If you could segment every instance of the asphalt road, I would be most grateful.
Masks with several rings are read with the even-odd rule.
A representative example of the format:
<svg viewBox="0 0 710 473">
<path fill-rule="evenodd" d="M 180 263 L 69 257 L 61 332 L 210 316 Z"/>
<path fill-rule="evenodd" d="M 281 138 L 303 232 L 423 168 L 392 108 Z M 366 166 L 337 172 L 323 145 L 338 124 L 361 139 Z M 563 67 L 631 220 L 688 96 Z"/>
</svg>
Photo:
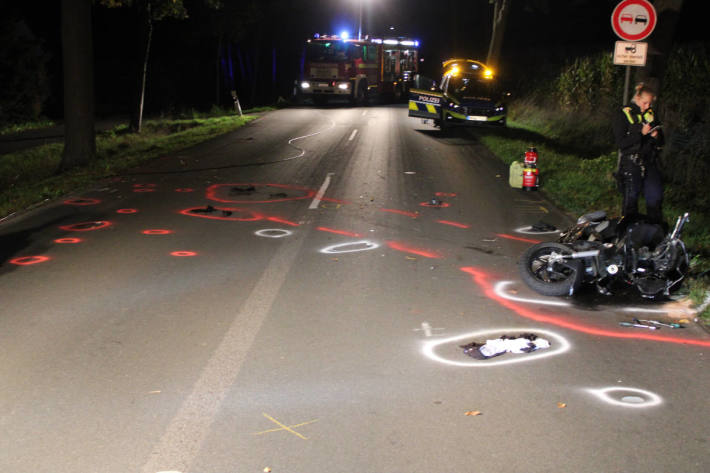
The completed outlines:
<svg viewBox="0 0 710 473">
<path fill-rule="evenodd" d="M 286 109 L 270 113 L 232 134 L 158 161 L 89 191 L 0 224 L 0 472 L 129 472 L 234 473 L 271 471 L 275 473 L 350 472 L 710 472 L 708 396 L 710 337 L 696 326 L 654 332 L 620 327 L 617 323 L 639 315 L 668 318 L 666 306 L 643 304 L 632 298 L 549 299 L 536 296 L 519 281 L 515 264 L 530 240 L 553 239 L 555 235 L 529 235 L 520 229 L 541 220 L 563 227 L 570 220 L 537 194 L 508 188 L 506 170 L 468 133 L 444 137 L 396 107 Z M 459 344 L 530 332 L 550 341 L 551 348 L 479 361 L 465 355 Z"/>
</svg>

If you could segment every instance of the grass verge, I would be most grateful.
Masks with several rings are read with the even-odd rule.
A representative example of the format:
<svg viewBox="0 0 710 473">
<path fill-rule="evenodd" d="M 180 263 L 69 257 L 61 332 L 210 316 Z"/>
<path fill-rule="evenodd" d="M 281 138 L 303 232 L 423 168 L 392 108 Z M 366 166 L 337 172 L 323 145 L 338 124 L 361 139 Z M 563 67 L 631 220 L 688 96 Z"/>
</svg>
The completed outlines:
<svg viewBox="0 0 710 473">
<path fill-rule="evenodd" d="M 612 174 L 617 164 L 617 152 L 610 149 L 593 157 L 585 156 L 557 133 L 551 132 L 549 122 L 542 126 L 543 121 L 537 116 L 537 120 L 508 121 L 510 127 L 502 129 L 483 129 L 476 132 L 476 138 L 507 165 L 522 158 L 527 147 L 534 146 L 538 149 L 542 191 L 549 199 L 574 218 L 587 212 L 595 210 L 605 210 L 611 215 L 620 215 L 621 197 Z M 680 290 L 680 294 L 686 294 L 699 306 L 710 292 L 708 273 L 710 266 L 710 217 L 701 212 L 693 212 L 693 208 L 687 208 L 673 199 L 674 189 L 666 185 L 666 201 L 664 205 L 664 218 L 672 225 L 678 216 L 687 211 L 691 211 L 691 220 L 684 230 L 683 238 L 692 256 L 690 276 Z M 706 309 L 699 316 L 705 324 L 710 324 L 710 309 Z"/>
<path fill-rule="evenodd" d="M 97 134 L 97 159 L 89 165 L 76 168 L 64 173 L 57 173 L 64 144 L 57 143 L 40 146 L 0 156 L 0 218 L 30 207 L 39 202 L 84 189 L 100 179 L 108 177 L 155 158 L 184 149 L 238 128 L 257 117 L 252 115 L 227 116 L 204 118 L 146 120 L 141 134 L 130 133 L 126 124 Z"/>
</svg>

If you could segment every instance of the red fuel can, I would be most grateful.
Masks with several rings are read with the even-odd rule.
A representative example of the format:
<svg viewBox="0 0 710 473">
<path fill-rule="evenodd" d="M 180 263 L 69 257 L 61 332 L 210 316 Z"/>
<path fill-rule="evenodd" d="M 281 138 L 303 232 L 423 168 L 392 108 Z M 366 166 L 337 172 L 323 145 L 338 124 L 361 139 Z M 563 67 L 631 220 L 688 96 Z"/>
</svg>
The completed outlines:
<svg viewBox="0 0 710 473">
<path fill-rule="evenodd" d="M 530 191 L 535 190 L 539 187 L 539 170 L 534 167 L 525 167 L 523 170 L 523 189 Z"/>
</svg>

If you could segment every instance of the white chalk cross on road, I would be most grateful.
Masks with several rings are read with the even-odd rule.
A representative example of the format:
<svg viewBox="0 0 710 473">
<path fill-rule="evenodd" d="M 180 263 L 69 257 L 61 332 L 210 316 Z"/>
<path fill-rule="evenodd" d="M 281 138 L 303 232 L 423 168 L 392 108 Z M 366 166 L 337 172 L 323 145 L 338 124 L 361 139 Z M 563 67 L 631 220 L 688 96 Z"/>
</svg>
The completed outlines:
<svg viewBox="0 0 710 473">
<path fill-rule="evenodd" d="M 425 322 L 421 323 L 421 328 L 413 329 L 413 331 L 421 331 L 423 332 L 425 337 L 430 337 L 435 336 L 440 334 L 435 334 L 434 331 L 442 331 L 445 329 L 443 328 L 435 328 L 431 326 L 428 322 Z"/>
</svg>

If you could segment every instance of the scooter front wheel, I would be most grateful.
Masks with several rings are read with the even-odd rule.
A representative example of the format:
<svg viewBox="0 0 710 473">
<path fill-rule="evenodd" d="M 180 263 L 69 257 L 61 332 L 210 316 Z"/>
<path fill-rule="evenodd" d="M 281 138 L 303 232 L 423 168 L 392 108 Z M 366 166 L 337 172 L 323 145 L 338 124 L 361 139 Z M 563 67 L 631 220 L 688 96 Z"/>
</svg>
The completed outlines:
<svg viewBox="0 0 710 473">
<path fill-rule="evenodd" d="M 546 296 L 560 296 L 571 295 L 581 287 L 582 277 L 582 263 L 580 259 L 564 258 L 574 252 L 564 244 L 549 242 L 543 242 L 530 247 L 523 255 L 519 263 L 520 274 L 524 282 L 535 291 Z"/>
</svg>

